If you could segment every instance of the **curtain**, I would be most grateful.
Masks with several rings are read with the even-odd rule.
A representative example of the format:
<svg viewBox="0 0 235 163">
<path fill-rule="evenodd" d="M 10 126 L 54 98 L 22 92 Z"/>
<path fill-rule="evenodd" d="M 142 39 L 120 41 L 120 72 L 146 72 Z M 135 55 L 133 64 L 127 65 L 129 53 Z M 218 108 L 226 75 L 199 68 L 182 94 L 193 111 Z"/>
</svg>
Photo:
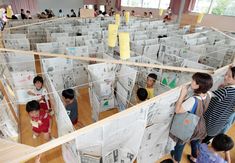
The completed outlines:
<svg viewBox="0 0 235 163">
<path fill-rule="evenodd" d="M 12 5 L 13 13 L 15 14 L 20 13 L 20 10 L 23 9 L 25 10 L 25 13 L 28 9 L 31 13 L 31 15 L 35 15 L 39 10 L 38 9 L 38 4 L 37 0 L 11 0 L 10 3 L 11 7 Z"/>
<path fill-rule="evenodd" d="M 116 0 L 115 2 L 115 6 L 118 11 L 121 11 L 121 0 Z"/>
</svg>

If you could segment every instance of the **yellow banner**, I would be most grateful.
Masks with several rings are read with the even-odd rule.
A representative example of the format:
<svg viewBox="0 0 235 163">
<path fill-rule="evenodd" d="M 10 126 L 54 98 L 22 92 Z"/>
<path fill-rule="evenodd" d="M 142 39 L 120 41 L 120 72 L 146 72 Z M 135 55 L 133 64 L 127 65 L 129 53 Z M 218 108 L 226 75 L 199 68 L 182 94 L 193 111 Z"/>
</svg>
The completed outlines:
<svg viewBox="0 0 235 163">
<path fill-rule="evenodd" d="M 116 14 L 115 17 L 115 24 L 119 26 L 120 24 L 120 14 Z"/>
<path fill-rule="evenodd" d="M 164 9 L 159 9 L 159 16 L 162 16 Z"/>
<path fill-rule="evenodd" d="M 130 13 L 129 12 L 125 12 L 125 21 L 127 25 L 129 23 Z"/>
<path fill-rule="evenodd" d="M 11 7 L 10 4 L 7 8 L 7 18 L 12 18 L 13 12 Z"/>
<path fill-rule="evenodd" d="M 199 13 L 198 16 L 197 23 L 201 23 L 202 20 L 204 16 L 204 13 Z"/>
<path fill-rule="evenodd" d="M 125 32 L 120 32 L 119 34 L 119 38 L 120 54 L 120 58 L 124 60 L 128 59 L 129 57 L 130 59 L 130 40 L 129 33 Z"/>
<path fill-rule="evenodd" d="M 109 24 L 108 29 L 108 46 L 111 47 L 115 47 L 116 46 L 117 36 L 118 29 L 118 25 L 114 24 Z"/>
</svg>

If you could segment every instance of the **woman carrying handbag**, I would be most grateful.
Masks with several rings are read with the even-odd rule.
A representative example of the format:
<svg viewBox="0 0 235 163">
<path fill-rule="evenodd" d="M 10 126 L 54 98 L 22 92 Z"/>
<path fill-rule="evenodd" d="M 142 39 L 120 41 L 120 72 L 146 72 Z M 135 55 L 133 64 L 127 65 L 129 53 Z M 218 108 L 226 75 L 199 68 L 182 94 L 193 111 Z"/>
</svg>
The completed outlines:
<svg viewBox="0 0 235 163">
<path fill-rule="evenodd" d="M 207 109 L 209 103 L 211 98 L 208 92 L 211 88 L 213 84 L 213 79 L 209 74 L 201 73 L 196 73 L 192 76 L 191 87 L 195 95 L 186 99 L 188 92 L 189 86 L 183 86 L 180 94 L 179 98 L 176 103 L 175 113 L 176 113 L 171 127 L 170 134 L 174 141 L 176 141 L 176 145 L 171 152 L 172 157 L 175 162 L 180 162 L 184 147 L 187 142 L 190 142 L 191 146 L 191 155 L 187 156 L 190 162 L 196 162 L 198 146 L 200 141 L 206 136 L 206 130 L 205 121 L 203 115 Z"/>
</svg>

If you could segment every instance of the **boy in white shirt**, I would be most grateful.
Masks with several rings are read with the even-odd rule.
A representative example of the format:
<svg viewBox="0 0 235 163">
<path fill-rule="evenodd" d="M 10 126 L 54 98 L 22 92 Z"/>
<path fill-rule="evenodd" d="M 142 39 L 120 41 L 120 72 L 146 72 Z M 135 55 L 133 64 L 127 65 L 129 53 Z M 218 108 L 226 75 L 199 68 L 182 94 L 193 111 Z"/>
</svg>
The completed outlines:
<svg viewBox="0 0 235 163">
<path fill-rule="evenodd" d="M 38 101 L 40 105 L 40 109 L 42 109 L 46 111 L 47 112 L 51 112 L 49 99 L 47 90 L 43 86 L 43 78 L 41 76 L 37 76 L 33 79 L 33 83 L 35 87 L 34 89 L 28 91 L 28 94 L 32 96 L 37 96 L 37 101 Z"/>
</svg>

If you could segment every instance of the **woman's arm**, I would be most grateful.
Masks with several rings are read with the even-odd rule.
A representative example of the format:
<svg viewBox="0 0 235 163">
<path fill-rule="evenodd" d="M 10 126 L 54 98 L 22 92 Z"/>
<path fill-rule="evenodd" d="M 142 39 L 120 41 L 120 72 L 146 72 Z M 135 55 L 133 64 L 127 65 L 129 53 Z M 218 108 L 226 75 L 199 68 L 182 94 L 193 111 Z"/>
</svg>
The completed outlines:
<svg viewBox="0 0 235 163">
<path fill-rule="evenodd" d="M 226 163 L 231 163 L 230 151 L 225 151 L 225 160 L 228 162 Z"/>
<path fill-rule="evenodd" d="M 181 90 L 181 92 L 179 98 L 176 103 L 175 109 L 175 113 L 182 113 L 186 112 L 183 107 L 182 105 L 184 100 L 185 100 L 186 97 L 188 92 L 188 86 L 183 86 Z"/>
</svg>

